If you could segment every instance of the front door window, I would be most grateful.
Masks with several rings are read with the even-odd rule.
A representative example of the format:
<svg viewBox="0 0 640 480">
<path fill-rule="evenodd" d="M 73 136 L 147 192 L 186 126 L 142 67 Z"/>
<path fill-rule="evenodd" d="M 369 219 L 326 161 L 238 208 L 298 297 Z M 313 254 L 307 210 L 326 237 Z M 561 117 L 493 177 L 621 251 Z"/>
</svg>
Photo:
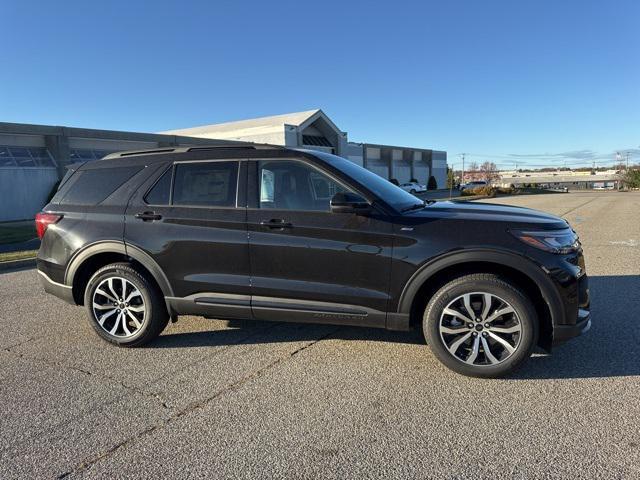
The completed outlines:
<svg viewBox="0 0 640 480">
<path fill-rule="evenodd" d="M 259 161 L 259 204 L 261 209 L 293 210 L 298 211 L 330 211 L 330 201 L 335 193 L 349 191 L 349 189 L 328 176 L 303 162 L 287 160 L 283 161 Z"/>
</svg>

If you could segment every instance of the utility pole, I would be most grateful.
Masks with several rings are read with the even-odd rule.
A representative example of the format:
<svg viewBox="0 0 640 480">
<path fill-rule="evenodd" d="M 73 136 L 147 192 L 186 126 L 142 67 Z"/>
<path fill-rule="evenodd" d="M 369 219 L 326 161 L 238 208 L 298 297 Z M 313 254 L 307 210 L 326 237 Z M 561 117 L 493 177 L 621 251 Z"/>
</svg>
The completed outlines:
<svg viewBox="0 0 640 480">
<path fill-rule="evenodd" d="M 450 179 L 450 195 L 449 199 L 452 199 L 452 193 L 453 185 L 455 178 L 454 172 L 455 172 L 454 164 L 452 164 L 451 167 L 451 177 L 449 180 L 449 172 L 447 172 L 448 182 Z"/>
<path fill-rule="evenodd" d="M 461 154 L 462 162 L 462 166 L 461 181 L 461 185 L 465 184 L 464 183 L 464 177 L 465 169 L 464 165 L 465 159 L 465 153 L 463 153 Z"/>
</svg>

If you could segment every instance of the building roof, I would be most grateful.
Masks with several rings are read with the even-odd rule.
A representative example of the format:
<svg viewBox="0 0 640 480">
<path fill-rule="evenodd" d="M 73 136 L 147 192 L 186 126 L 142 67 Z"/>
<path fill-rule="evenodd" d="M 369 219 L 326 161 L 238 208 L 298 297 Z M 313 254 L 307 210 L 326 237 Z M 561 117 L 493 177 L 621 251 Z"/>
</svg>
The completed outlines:
<svg viewBox="0 0 640 480">
<path fill-rule="evenodd" d="M 286 125 L 300 127 L 313 122 L 319 117 L 323 117 L 328 123 L 338 131 L 340 131 L 324 112 L 320 108 L 306 111 L 257 118 L 223 123 L 159 132 L 165 134 L 193 136 L 197 137 L 202 136 L 212 138 L 233 132 L 237 133 L 241 131 L 245 134 L 254 133 L 259 133 L 272 130 Z"/>
</svg>

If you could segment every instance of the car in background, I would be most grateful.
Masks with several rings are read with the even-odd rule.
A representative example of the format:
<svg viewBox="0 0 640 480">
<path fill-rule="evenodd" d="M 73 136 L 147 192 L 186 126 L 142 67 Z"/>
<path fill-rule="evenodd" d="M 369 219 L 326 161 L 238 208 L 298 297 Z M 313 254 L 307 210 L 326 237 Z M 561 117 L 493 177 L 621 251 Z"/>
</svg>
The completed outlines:
<svg viewBox="0 0 640 480">
<path fill-rule="evenodd" d="M 614 188 L 614 183 L 612 182 L 598 182 L 593 184 L 593 189 L 596 190 L 613 190 Z"/>
<path fill-rule="evenodd" d="M 420 184 L 416 182 L 407 182 L 409 183 L 404 183 L 400 185 L 400 188 L 412 194 L 421 193 L 428 191 L 426 185 Z"/>
<path fill-rule="evenodd" d="M 461 192 L 465 190 L 470 189 L 481 188 L 486 186 L 489 184 L 485 181 L 474 181 L 466 183 L 460 186 L 460 190 Z"/>
</svg>

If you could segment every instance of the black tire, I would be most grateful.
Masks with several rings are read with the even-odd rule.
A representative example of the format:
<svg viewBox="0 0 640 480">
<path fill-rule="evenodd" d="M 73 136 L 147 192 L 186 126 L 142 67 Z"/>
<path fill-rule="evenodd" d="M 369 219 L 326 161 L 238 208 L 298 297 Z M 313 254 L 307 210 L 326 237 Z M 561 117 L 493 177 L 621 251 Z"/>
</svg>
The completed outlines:
<svg viewBox="0 0 640 480">
<path fill-rule="evenodd" d="M 416 194 L 416 190 L 415 189 L 411 189 L 410 192 L 410 193 L 414 195 Z"/>
<path fill-rule="evenodd" d="M 426 340 L 435 356 L 446 366 L 456 372 L 467 376 L 487 378 L 495 378 L 504 376 L 512 372 L 529 358 L 538 340 L 538 319 L 534 306 L 526 295 L 509 280 L 494 274 L 470 274 L 456 279 L 441 287 L 429 301 L 423 315 L 423 329 Z M 445 334 L 441 335 L 440 322 L 445 308 L 462 295 L 471 294 L 478 295 L 477 292 L 487 293 L 499 298 L 493 301 L 497 302 L 501 299 L 509 303 L 515 313 L 511 321 L 519 322 L 520 330 L 515 337 L 517 341 L 515 350 L 498 363 L 492 365 L 482 346 L 478 358 L 486 363 L 477 365 L 465 363 L 464 359 L 450 352 L 444 340 Z M 467 324 L 462 320 L 461 332 L 465 325 L 469 328 L 468 332 L 475 336 L 484 335 L 485 331 L 475 331 L 475 324 Z M 476 337 L 471 337 L 462 344 L 463 352 L 471 350 L 471 345 Z M 455 340 L 467 335 L 462 333 L 455 337 L 449 337 Z M 498 343 L 493 342 L 500 349 L 504 348 Z M 503 355 L 509 354 L 505 349 Z M 489 328 L 485 332 L 490 335 Z M 479 313 L 474 320 L 479 319 Z M 486 342 L 491 337 L 485 337 Z M 471 309 L 477 308 L 473 304 Z"/>
<path fill-rule="evenodd" d="M 88 311 L 88 321 L 100 337 L 106 341 L 122 347 L 136 347 L 141 346 L 156 338 L 164 329 L 168 322 L 169 318 L 163 296 L 154 282 L 145 275 L 137 270 L 130 263 L 115 263 L 103 267 L 97 270 L 86 285 L 84 301 Z M 130 285 L 139 291 L 141 300 L 137 300 L 144 309 L 141 326 L 129 336 L 125 337 L 110 333 L 101 326 L 96 315 L 93 302 L 95 292 L 99 285 L 110 278 L 125 279 Z M 105 305 L 110 305 L 110 300 L 105 299 Z M 128 319 L 130 328 L 135 326 Z M 122 280 L 113 280 L 117 284 Z M 123 315 L 123 323 L 127 316 Z M 103 307 L 109 313 L 108 307 Z M 107 321 L 114 322 L 113 318 Z"/>
</svg>

